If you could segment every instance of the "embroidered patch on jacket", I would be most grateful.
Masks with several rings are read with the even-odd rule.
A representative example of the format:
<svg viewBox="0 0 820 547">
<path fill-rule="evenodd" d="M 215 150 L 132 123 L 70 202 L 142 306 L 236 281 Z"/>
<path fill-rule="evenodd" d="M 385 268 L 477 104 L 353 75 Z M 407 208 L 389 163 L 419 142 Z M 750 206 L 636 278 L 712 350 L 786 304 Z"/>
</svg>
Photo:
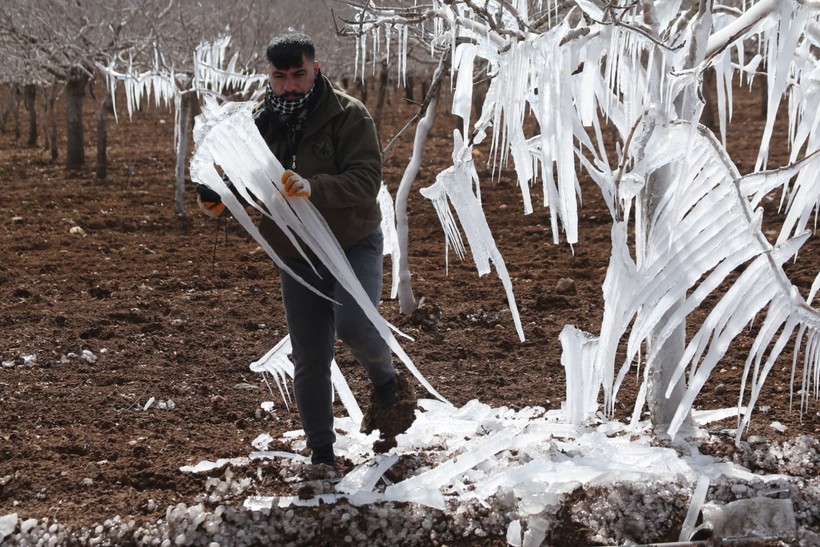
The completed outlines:
<svg viewBox="0 0 820 547">
<path fill-rule="evenodd" d="M 334 152 L 331 139 L 329 135 L 322 135 L 313 143 L 313 152 L 315 156 L 324 159 L 333 158 Z"/>
</svg>

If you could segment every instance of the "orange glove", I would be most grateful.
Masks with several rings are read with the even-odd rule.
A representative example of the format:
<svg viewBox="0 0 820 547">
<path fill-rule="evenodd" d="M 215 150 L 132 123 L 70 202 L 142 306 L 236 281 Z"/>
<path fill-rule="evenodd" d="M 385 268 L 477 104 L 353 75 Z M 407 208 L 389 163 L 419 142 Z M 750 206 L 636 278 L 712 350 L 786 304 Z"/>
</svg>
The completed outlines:
<svg viewBox="0 0 820 547">
<path fill-rule="evenodd" d="M 287 169 L 282 175 L 281 181 L 284 187 L 285 193 L 287 197 L 302 197 L 309 198 L 311 194 L 310 189 L 310 185 L 308 181 L 293 171 Z"/>
<path fill-rule="evenodd" d="M 198 207 L 209 216 L 216 218 L 223 214 L 226 208 L 223 202 L 222 204 L 220 195 L 205 185 L 199 184 L 196 187 Z"/>
</svg>

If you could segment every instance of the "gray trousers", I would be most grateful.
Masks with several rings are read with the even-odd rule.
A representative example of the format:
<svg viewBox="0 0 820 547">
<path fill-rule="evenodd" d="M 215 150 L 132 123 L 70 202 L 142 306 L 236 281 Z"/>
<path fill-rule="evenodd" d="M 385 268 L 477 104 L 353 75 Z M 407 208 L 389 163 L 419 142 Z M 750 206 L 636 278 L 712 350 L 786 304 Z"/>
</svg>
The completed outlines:
<svg viewBox="0 0 820 547">
<path fill-rule="evenodd" d="M 281 271 L 281 289 L 294 362 L 294 389 L 297 406 L 309 449 L 335 443 L 335 434 L 333 429 L 332 390 L 330 370 L 336 336 L 348 347 L 356 360 L 361 363 L 373 385 L 380 385 L 390 380 L 395 375 L 390 348 L 352 297 L 338 282 L 324 265 L 314 260 L 319 278 L 307 262 L 297 259 L 284 259 L 288 266 L 312 286 L 335 300 L 337 305 L 313 293 L 289 275 Z M 383 235 L 380 228 L 354 245 L 344 252 L 355 273 L 373 304 L 377 306 L 381 295 L 383 275 Z"/>
</svg>

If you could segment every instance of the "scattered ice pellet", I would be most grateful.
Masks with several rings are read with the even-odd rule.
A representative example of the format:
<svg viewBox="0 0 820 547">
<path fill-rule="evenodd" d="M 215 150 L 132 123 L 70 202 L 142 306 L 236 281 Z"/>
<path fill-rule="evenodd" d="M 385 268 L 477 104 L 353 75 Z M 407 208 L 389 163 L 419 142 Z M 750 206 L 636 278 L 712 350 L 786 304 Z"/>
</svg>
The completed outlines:
<svg viewBox="0 0 820 547">
<path fill-rule="evenodd" d="M 20 531 L 25 534 L 29 532 L 33 527 L 37 525 L 37 518 L 30 518 L 25 520 L 20 523 Z"/>
<path fill-rule="evenodd" d="M 782 424 L 782 423 L 778 421 L 773 421 L 770 425 L 773 429 L 781 433 L 785 433 L 787 429 L 787 427 Z"/>
<path fill-rule="evenodd" d="M 96 362 L 97 358 L 95 354 L 89 350 L 85 349 L 81 352 L 80 358 L 92 364 Z"/>
<path fill-rule="evenodd" d="M 154 398 L 156 397 L 150 397 L 144 406 L 143 410 L 146 411 L 152 406 L 156 399 Z"/>
<path fill-rule="evenodd" d="M 24 366 L 31 366 L 35 365 L 38 361 L 36 354 L 22 354 L 21 357 L 23 361 Z"/>
</svg>

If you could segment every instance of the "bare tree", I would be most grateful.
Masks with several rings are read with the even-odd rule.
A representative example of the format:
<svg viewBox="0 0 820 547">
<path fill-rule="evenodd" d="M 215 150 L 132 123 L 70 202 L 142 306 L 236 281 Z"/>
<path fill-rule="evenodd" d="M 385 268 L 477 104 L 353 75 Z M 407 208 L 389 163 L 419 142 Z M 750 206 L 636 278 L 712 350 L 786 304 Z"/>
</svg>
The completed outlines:
<svg viewBox="0 0 820 547">
<path fill-rule="evenodd" d="M 0 80 L 17 82 L 26 85 L 47 85 L 51 75 L 65 88 L 67 141 L 66 166 L 73 169 L 84 164 L 83 100 L 87 86 L 94 73 L 95 61 L 108 57 L 116 52 L 131 48 L 132 42 L 123 39 L 121 32 L 123 19 L 127 20 L 133 12 L 125 2 L 87 2 L 72 6 L 56 0 L 10 0 L 0 5 L 0 50 L 9 63 L 0 69 Z"/>
</svg>

